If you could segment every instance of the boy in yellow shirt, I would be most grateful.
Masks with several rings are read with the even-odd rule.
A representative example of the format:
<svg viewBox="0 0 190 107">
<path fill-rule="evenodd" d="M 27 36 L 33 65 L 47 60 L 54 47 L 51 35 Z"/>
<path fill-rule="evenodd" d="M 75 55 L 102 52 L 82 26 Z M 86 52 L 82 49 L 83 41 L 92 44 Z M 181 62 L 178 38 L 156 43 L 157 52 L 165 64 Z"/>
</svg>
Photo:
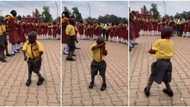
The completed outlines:
<svg viewBox="0 0 190 107">
<path fill-rule="evenodd" d="M 93 88 L 94 84 L 95 77 L 97 74 L 99 70 L 99 73 L 102 78 L 102 80 L 103 82 L 100 90 L 103 91 L 105 90 L 107 86 L 106 85 L 106 74 L 105 76 L 106 70 L 106 63 L 103 59 L 103 57 L 107 55 L 107 50 L 105 48 L 105 43 L 103 39 L 102 38 L 98 38 L 96 42 L 97 43 L 94 43 L 91 47 L 92 55 L 92 59 L 93 59 L 91 63 L 91 81 L 89 87 L 91 89 Z"/>
<path fill-rule="evenodd" d="M 5 57 L 4 50 L 5 52 L 6 46 L 6 29 L 4 24 L 3 23 L 3 18 L 1 18 L 0 21 L 0 61 L 2 62 L 6 62 Z"/>
<path fill-rule="evenodd" d="M 77 40 L 77 31 L 75 27 L 75 22 L 72 18 L 71 20 L 70 18 L 69 23 L 66 27 L 65 34 L 66 32 L 66 39 L 67 45 L 69 49 L 68 50 L 68 55 L 66 59 L 66 60 L 73 61 L 76 59 L 73 59 L 75 48 L 76 48 L 75 43 Z"/>
<path fill-rule="evenodd" d="M 174 44 L 172 40 L 169 38 L 172 36 L 173 30 L 171 27 L 165 27 L 161 32 L 161 39 L 156 40 L 153 44 L 152 49 L 150 49 L 149 53 L 152 54 L 154 54 L 157 60 L 156 61 L 152 63 L 151 68 L 151 72 L 148 83 L 144 90 L 145 95 L 148 97 L 149 97 L 150 93 L 150 89 L 152 85 L 153 81 L 154 81 L 159 84 L 163 81 L 166 87 L 166 89 L 163 89 L 163 92 L 169 96 L 171 97 L 173 96 L 173 92 L 171 88 L 169 83 L 171 82 L 172 66 L 172 64 L 170 60 L 173 57 L 174 53 Z"/>
<path fill-rule="evenodd" d="M 44 52 L 44 50 L 43 46 L 40 42 L 36 40 L 37 38 L 37 33 L 33 31 L 29 33 L 28 37 L 28 41 L 25 42 L 22 49 L 23 51 L 24 56 L 24 60 L 27 61 L 28 67 L 28 79 L 26 83 L 26 86 L 30 86 L 31 82 L 32 82 L 31 80 L 32 72 L 35 72 L 38 76 L 39 79 L 38 80 L 37 84 L 38 86 L 42 84 L 43 84 L 44 80 L 44 79 L 40 73 L 42 58 L 41 58 Z"/>
</svg>

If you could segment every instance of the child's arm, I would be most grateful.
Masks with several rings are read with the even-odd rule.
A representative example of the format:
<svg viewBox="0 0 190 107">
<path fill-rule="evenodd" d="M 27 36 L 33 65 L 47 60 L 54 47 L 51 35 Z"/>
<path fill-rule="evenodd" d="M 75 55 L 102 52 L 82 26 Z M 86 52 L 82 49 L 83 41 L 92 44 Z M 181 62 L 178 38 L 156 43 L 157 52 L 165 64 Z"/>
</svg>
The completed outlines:
<svg viewBox="0 0 190 107">
<path fill-rule="evenodd" d="M 24 61 L 27 61 L 27 57 L 25 51 L 23 51 L 24 59 Z"/>
<path fill-rule="evenodd" d="M 92 46 L 92 50 L 94 50 L 101 47 L 105 45 L 105 43 L 102 43 L 97 45 L 93 47 Z"/>
</svg>

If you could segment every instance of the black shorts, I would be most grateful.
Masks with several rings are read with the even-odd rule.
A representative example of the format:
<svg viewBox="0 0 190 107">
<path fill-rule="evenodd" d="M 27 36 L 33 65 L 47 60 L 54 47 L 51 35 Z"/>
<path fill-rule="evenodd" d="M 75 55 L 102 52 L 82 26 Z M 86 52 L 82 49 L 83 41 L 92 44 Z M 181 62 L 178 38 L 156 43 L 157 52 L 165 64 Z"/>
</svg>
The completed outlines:
<svg viewBox="0 0 190 107">
<path fill-rule="evenodd" d="M 5 48 L 6 42 L 6 36 L 5 35 L 1 35 L 0 38 L 0 46 L 1 48 Z"/>
<path fill-rule="evenodd" d="M 32 71 L 37 73 L 38 72 L 40 71 L 41 67 L 42 58 L 38 58 L 36 59 L 29 59 L 27 63 L 28 63 L 28 68 L 29 72 L 33 72 Z"/>
<path fill-rule="evenodd" d="M 150 76 L 153 80 L 159 84 L 163 81 L 166 82 L 171 82 L 172 74 L 172 64 L 170 60 L 168 60 L 160 59 L 152 63 L 151 68 L 151 74 Z"/>
<path fill-rule="evenodd" d="M 104 76 L 105 76 L 106 69 L 106 65 L 107 66 L 105 61 L 104 60 L 100 62 L 97 62 L 93 60 L 91 63 L 91 75 L 93 76 L 97 75 L 97 74 L 99 70 L 99 75 Z"/>
<path fill-rule="evenodd" d="M 69 51 L 74 51 L 75 47 L 75 42 L 76 38 L 73 36 L 69 37 L 68 36 L 67 42 L 68 48 L 69 46 Z"/>
</svg>

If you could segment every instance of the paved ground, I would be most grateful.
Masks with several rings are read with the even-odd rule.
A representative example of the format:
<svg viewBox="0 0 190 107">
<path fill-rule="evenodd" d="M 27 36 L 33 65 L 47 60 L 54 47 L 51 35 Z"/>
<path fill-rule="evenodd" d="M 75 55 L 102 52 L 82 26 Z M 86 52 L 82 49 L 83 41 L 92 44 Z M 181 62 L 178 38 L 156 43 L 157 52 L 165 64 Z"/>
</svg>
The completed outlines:
<svg viewBox="0 0 190 107">
<path fill-rule="evenodd" d="M 136 41 L 140 44 L 131 52 L 131 61 L 130 74 L 129 72 L 130 78 L 130 98 L 129 96 L 130 101 L 130 105 L 168 105 L 166 106 L 173 105 L 179 105 L 183 106 L 186 105 L 190 105 L 190 71 L 189 73 L 190 67 L 190 48 L 188 44 L 190 43 L 190 38 L 184 38 L 174 37 L 173 39 L 175 43 L 176 51 L 175 56 L 172 60 L 173 66 L 173 79 L 171 83 L 174 93 L 174 97 L 172 98 L 169 97 L 162 92 L 162 89 L 164 88 L 164 84 L 158 85 L 154 83 L 152 88 L 151 91 L 151 96 L 148 98 L 146 98 L 143 92 L 143 90 L 147 82 L 147 80 L 150 74 L 150 67 L 151 63 L 155 60 L 154 57 L 148 54 L 148 51 L 151 47 L 151 43 L 157 38 L 155 37 L 145 36 L 147 37 L 141 37 Z"/>
<path fill-rule="evenodd" d="M 89 45 L 93 43 L 92 41 L 84 40 L 82 40 L 77 46 L 81 48 L 80 50 L 76 50 L 76 62 L 71 62 L 65 61 L 65 56 L 63 56 L 63 105 L 127 105 L 128 103 L 128 84 L 127 71 L 128 71 L 127 67 L 128 57 L 127 59 L 128 53 L 127 45 L 120 44 L 116 43 L 107 43 L 108 54 L 109 54 L 105 59 L 107 63 L 108 67 L 107 68 L 107 83 L 108 87 L 106 91 L 102 92 L 100 90 L 101 84 L 101 80 L 100 76 L 96 77 L 96 85 L 93 90 L 88 89 L 88 87 L 90 80 L 90 65 L 91 59 Z"/>
<path fill-rule="evenodd" d="M 24 106 L 31 105 L 29 106 L 35 105 L 33 106 L 42 105 L 52 105 L 57 106 L 55 105 L 60 105 L 60 93 L 59 95 L 60 89 L 60 78 L 59 80 L 60 74 L 60 58 L 59 54 L 60 50 L 59 46 L 59 41 L 57 40 L 47 40 L 43 41 L 45 48 L 45 53 L 43 56 L 43 60 L 42 67 L 41 71 L 46 80 L 45 84 L 41 86 L 38 87 L 36 84 L 37 80 L 37 77 L 34 73 L 32 79 L 32 84 L 29 88 L 25 86 L 25 82 L 27 79 L 27 66 L 26 62 L 24 62 L 23 58 L 22 53 L 17 54 L 16 56 L 7 58 L 8 63 L 0 63 L 0 105 L 5 106 L 11 106 L 15 105 L 20 106 Z"/>
</svg>

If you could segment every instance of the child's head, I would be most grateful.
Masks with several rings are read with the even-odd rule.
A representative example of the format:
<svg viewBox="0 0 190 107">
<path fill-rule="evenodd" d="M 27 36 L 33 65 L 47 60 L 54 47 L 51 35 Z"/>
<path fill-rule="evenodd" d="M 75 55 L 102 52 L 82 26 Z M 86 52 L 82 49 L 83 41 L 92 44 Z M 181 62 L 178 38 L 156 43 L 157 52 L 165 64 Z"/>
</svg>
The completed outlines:
<svg viewBox="0 0 190 107">
<path fill-rule="evenodd" d="M 75 26 L 76 23 L 75 23 L 74 19 L 70 19 L 69 22 L 71 25 Z"/>
<path fill-rule="evenodd" d="M 34 31 L 33 31 L 29 33 L 28 36 L 29 43 L 34 43 L 36 41 L 37 37 L 37 33 Z"/>
<path fill-rule="evenodd" d="M 17 16 L 17 12 L 15 10 L 11 10 L 10 14 L 11 13 L 15 18 Z"/>
<path fill-rule="evenodd" d="M 96 40 L 97 45 L 98 44 L 104 43 L 104 39 L 100 37 Z"/>
<path fill-rule="evenodd" d="M 168 39 L 172 36 L 173 32 L 173 31 L 172 27 L 166 26 L 168 27 L 164 27 L 161 31 L 161 38 L 164 39 Z"/>
</svg>

